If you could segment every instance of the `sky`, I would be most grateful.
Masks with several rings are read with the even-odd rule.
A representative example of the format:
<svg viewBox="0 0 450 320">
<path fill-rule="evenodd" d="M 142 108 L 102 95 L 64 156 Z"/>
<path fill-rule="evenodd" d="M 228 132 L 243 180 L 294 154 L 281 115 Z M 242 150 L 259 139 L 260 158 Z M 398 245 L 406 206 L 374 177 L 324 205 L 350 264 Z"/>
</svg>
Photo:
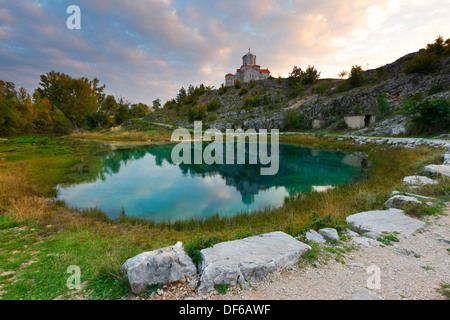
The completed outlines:
<svg viewBox="0 0 450 320">
<path fill-rule="evenodd" d="M 321 78 L 337 78 L 340 71 L 350 70 L 353 65 L 360 65 L 365 69 L 372 69 L 394 61 L 404 55 L 421 49 L 441 35 L 446 39 L 450 37 L 450 0 L 338 0 L 117 0 L 0 0 L 0 79 L 14 82 L 17 87 L 24 87 L 31 93 L 38 87 L 41 75 L 53 70 L 77 77 L 98 78 L 106 87 L 105 93 L 134 103 L 141 102 L 151 105 L 154 99 L 159 98 L 164 102 L 176 96 L 181 87 L 204 84 L 218 88 L 224 81 L 225 74 L 234 72 L 242 65 L 242 57 L 250 49 L 257 57 L 257 64 L 269 69 L 274 77 L 285 76 L 296 66 L 303 68 L 312 65 L 321 72 Z M 70 4 L 80 7 L 81 29 L 68 29 L 66 23 L 71 14 L 66 12 Z"/>
</svg>

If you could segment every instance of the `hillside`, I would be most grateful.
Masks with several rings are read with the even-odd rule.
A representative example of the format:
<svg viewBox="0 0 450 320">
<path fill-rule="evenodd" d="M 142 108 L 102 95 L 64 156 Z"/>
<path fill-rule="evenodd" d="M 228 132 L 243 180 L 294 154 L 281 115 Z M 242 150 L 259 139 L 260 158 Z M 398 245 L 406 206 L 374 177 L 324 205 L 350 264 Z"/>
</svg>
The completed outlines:
<svg viewBox="0 0 450 320">
<path fill-rule="evenodd" d="M 290 78 L 270 79 L 241 84 L 240 86 L 208 90 L 199 97 L 196 103 L 172 105 L 158 110 L 148 115 L 146 120 L 192 128 L 194 120 L 203 120 L 204 127 L 222 130 L 239 128 L 246 129 L 277 129 L 291 131 L 308 130 L 312 129 L 314 120 L 319 120 L 321 130 L 326 131 L 371 135 L 407 135 L 415 132 L 411 128 L 412 115 L 405 115 L 405 105 L 414 101 L 418 103 L 425 101 L 434 101 L 441 98 L 448 99 L 445 103 L 443 117 L 448 119 L 450 92 L 450 57 L 443 55 L 438 58 L 428 49 L 433 44 L 418 52 L 408 54 L 380 68 L 364 71 L 360 83 L 356 86 L 349 85 L 351 79 L 324 79 L 320 79 L 312 85 L 298 85 Z M 376 115 L 377 121 L 362 130 L 349 129 L 343 118 L 356 115 Z M 408 69 L 410 64 L 421 63 L 420 67 L 428 61 L 422 63 L 422 57 L 433 55 L 434 65 L 428 64 L 426 69 Z M 448 133 L 448 129 L 435 127 L 432 131 L 436 133 Z M 443 127 L 441 122 L 437 127 Z M 211 109 L 208 104 L 214 105 Z"/>
</svg>

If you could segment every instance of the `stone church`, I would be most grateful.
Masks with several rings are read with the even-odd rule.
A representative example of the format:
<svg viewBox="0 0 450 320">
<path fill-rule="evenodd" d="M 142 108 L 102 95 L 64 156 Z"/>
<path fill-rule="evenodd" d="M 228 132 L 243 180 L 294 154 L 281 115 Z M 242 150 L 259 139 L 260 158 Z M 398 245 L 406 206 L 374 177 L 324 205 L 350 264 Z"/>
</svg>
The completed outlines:
<svg viewBox="0 0 450 320">
<path fill-rule="evenodd" d="M 268 79 L 270 75 L 270 71 L 267 69 L 261 69 L 259 65 L 256 65 L 256 56 L 251 53 L 249 48 L 249 52 L 243 56 L 243 65 L 238 69 L 234 75 L 230 73 L 225 76 L 225 86 L 233 86 L 237 79 L 241 81 L 242 83 L 251 81 L 252 80 L 261 80 Z"/>
</svg>

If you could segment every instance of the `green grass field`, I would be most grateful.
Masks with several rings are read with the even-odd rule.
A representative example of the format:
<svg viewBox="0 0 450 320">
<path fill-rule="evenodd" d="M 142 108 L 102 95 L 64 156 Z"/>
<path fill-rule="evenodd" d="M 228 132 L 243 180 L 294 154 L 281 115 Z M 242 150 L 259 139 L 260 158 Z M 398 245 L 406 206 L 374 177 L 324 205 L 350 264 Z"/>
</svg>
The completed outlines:
<svg viewBox="0 0 450 320">
<path fill-rule="evenodd" d="M 181 240 L 193 255 L 203 246 L 216 242 L 242 238 L 251 235 L 274 231 L 283 231 L 295 236 L 300 236 L 314 224 L 341 226 L 346 216 L 361 211 L 381 208 L 393 190 L 402 190 L 401 182 L 404 176 L 418 173 L 425 164 L 442 161 L 443 150 L 429 148 L 424 146 L 413 150 L 396 148 L 387 150 L 382 146 L 356 146 L 332 137 L 315 137 L 311 135 L 281 136 L 282 142 L 299 144 L 304 146 L 327 149 L 361 151 L 367 153 L 374 166 L 367 179 L 348 186 L 341 186 L 323 193 L 312 192 L 289 198 L 283 207 L 252 214 L 245 213 L 231 217 L 216 216 L 203 220 L 194 220 L 157 223 L 135 219 L 120 219 L 110 222 L 100 210 L 74 210 L 59 201 L 51 201 L 56 194 L 55 186 L 62 182 L 76 182 L 73 173 L 79 172 L 96 174 L 99 165 L 97 155 L 109 150 L 108 146 L 91 140 L 114 140 L 114 134 L 94 133 L 81 137 L 51 135 L 15 137 L 0 141 L 0 298 L 5 299 L 118 299 L 132 296 L 125 277 L 119 270 L 124 261 L 139 253 L 174 244 Z M 439 186 L 422 188 L 419 192 L 448 201 L 450 190 L 449 179 L 438 178 L 442 180 Z M 82 291 L 69 290 L 66 285 L 69 275 L 66 269 L 73 264 L 80 267 L 83 286 Z M 164 141 L 168 134 L 165 130 L 158 133 L 144 133 L 146 139 L 151 136 L 155 140 Z M 125 133 L 120 133 L 118 140 L 133 139 Z"/>
</svg>

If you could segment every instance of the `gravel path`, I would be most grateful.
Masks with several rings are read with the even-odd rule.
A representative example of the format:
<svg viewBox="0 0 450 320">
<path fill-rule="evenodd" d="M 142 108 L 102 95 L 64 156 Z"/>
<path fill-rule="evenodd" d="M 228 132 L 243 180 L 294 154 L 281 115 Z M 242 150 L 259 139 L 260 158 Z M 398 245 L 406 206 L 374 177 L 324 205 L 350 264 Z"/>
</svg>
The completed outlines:
<svg viewBox="0 0 450 320">
<path fill-rule="evenodd" d="M 245 289 L 239 288 L 229 289 L 226 295 L 216 294 L 208 298 L 219 300 L 229 299 L 238 300 L 316 300 L 341 299 L 348 300 L 361 298 L 366 299 L 374 298 L 391 300 L 404 299 L 412 300 L 445 299 L 445 296 L 437 291 L 443 283 L 450 284 L 450 220 L 449 215 L 450 207 L 447 207 L 447 215 L 429 219 L 429 224 L 425 230 L 410 237 L 398 237 L 400 241 L 391 246 L 377 247 L 362 247 L 343 254 L 345 263 L 340 262 L 330 259 L 326 265 L 318 263 L 316 268 L 309 264 L 303 268 L 296 267 L 271 276 L 265 281 Z M 376 290 L 376 273 L 368 273 L 366 269 L 372 266 L 379 269 L 379 288 Z"/>
</svg>

